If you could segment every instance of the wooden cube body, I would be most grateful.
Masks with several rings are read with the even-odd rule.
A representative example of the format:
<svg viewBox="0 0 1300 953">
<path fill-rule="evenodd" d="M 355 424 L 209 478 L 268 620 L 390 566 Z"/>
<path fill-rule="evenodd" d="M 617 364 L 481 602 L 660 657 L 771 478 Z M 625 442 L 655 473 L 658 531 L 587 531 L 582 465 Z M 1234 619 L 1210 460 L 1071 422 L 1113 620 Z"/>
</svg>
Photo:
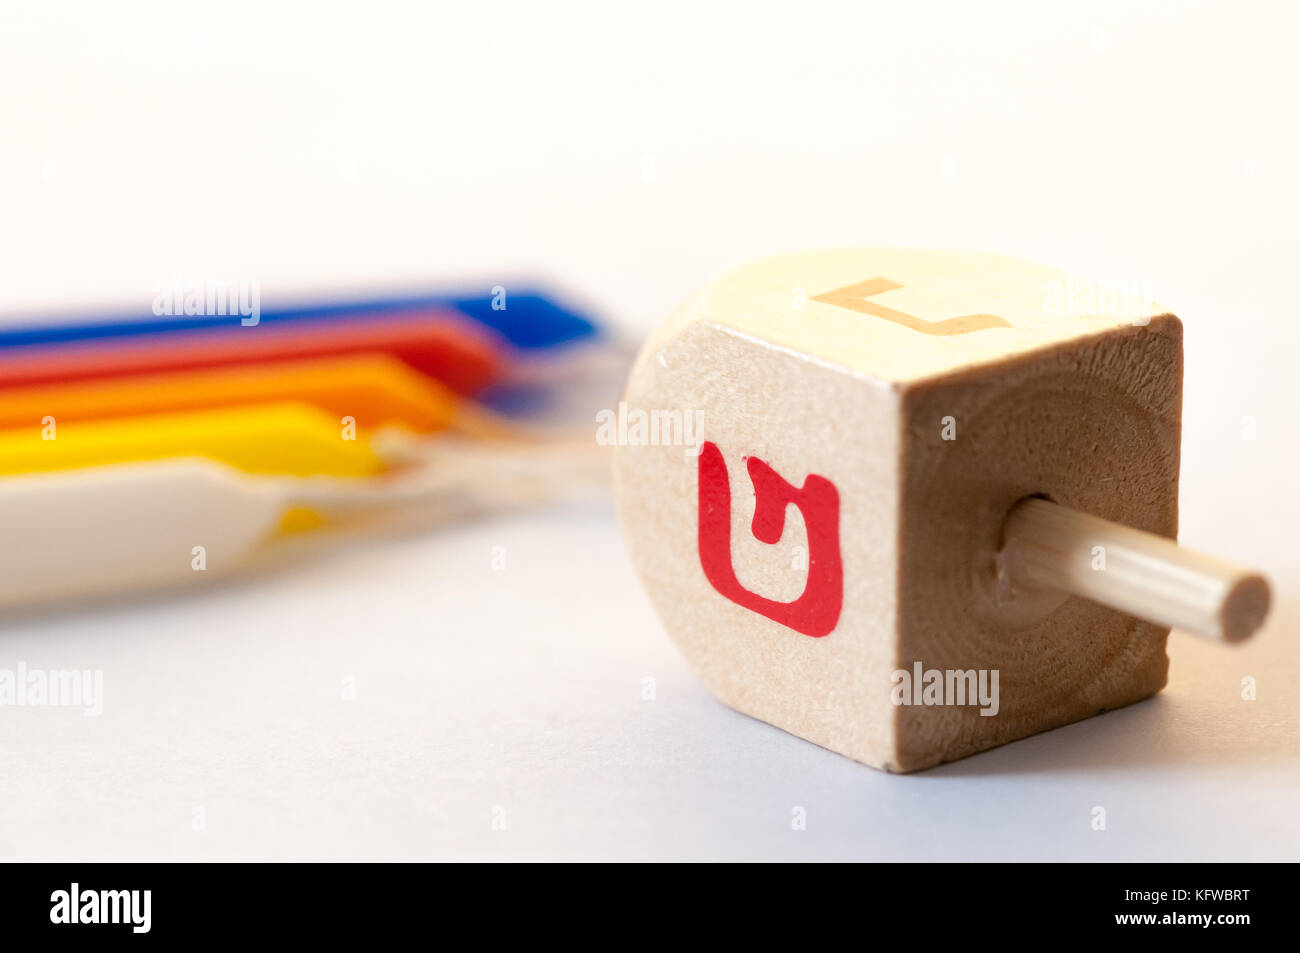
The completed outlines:
<svg viewBox="0 0 1300 953">
<path fill-rule="evenodd" d="M 749 265 L 720 279 L 687 302 L 649 341 L 631 373 L 621 416 L 633 420 L 615 454 L 616 497 L 630 553 L 665 627 L 708 688 L 732 707 L 874 767 L 914 771 L 1142 699 L 1164 686 L 1166 630 L 1081 600 L 1044 593 L 1009 593 L 995 566 L 1003 521 L 1014 502 L 1033 494 L 1161 535 L 1175 536 L 1181 395 L 1181 330 L 1177 319 L 1142 301 L 1127 301 L 1050 269 L 996 256 L 881 249 L 794 254 Z M 997 705 L 925 704 L 919 691 L 900 698 L 900 672 L 914 673 L 997 671 Z M 700 422 L 688 442 L 669 421 Z M 1104 314 L 1086 314 L 1088 297 L 1107 304 Z"/>
</svg>

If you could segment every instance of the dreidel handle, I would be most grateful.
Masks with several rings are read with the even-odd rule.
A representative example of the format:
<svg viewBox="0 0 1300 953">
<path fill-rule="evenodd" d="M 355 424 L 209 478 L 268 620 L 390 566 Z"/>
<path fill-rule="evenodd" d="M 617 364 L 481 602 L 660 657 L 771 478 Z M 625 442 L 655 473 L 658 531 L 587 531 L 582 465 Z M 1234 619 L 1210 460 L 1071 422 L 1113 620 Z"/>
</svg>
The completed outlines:
<svg viewBox="0 0 1300 953">
<path fill-rule="evenodd" d="M 1153 623 L 1165 625 L 1227 643 L 1241 642 L 1258 630 L 1267 615 L 1271 599 L 1269 583 L 1260 573 L 1182 548 L 1172 540 L 1070 509 L 1043 499 L 1030 498 L 1014 506 L 1005 525 L 1001 563 L 1015 585 L 1066 592 L 1130 614 Z"/>
</svg>

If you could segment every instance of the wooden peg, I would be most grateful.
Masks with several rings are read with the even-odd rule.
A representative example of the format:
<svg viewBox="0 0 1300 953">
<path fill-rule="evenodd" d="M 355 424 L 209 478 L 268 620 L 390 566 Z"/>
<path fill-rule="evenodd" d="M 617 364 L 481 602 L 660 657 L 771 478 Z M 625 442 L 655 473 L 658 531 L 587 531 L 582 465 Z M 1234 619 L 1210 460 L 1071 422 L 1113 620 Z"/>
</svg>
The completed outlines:
<svg viewBox="0 0 1300 953">
<path fill-rule="evenodd" d="M 1078 512 L 1041 499 L 1028 499 L 1017 505 L 1009 515 L 1002 558 L 1014 585 L 1064 591 L 1128 613 L 1142 619 L 1229 643 L 1241 642 L 1260 628 L 1271 604 L 1269 585 L 1260 574 L 1183 548 L 1168 539 Z"/>
<path fill-rule="evenodd" d="M 698 420 L 695 438 L 687 445 L 630 430 L 615 452 L 615 494 L 631 556 L 669 633 L 706 685 L 725 703 L 854 759 L 895 772 L 921 769 L 1146 698 L 1165 685 L 1170 623 L 1231 642 L 1258 626 L 1268 606 L 1263 579 L 1181 551 L 1176 544 L 1183 332 L 1178 318 L 1131 290 L 1105 288 L 1045 267 L 994 255 L 886 249 L 855 249 L 786 255 L 743 266 L 695 294 L 648 342 L 628 378 L 624 415 Z M 1104 571 L 1079 562 L 1097 546 L 1105 551 Z"/>
</svg>

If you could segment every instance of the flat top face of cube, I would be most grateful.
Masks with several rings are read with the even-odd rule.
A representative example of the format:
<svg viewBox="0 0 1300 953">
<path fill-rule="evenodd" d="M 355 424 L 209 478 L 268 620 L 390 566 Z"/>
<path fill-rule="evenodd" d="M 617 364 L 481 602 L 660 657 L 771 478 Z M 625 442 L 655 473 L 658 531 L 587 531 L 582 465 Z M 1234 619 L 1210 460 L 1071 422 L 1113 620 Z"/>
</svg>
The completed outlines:
<svg viewBox="0 0 1300 953">
<path fill-rule="evenodd" d="M 874 378 L 899 383 L 939 376 L 975 365 L 994 363 L 1057 343 L 1147 321 L 1165 312 L 1138 288 L 1100 285 L 1052 268 L 998 255 L 889 248 L 861 248 L 793 253 L 753 262 L 725 275 L 692 298 L 669 323 L 677 329 L 697 320 L 708 321 Z"/>
</svg>

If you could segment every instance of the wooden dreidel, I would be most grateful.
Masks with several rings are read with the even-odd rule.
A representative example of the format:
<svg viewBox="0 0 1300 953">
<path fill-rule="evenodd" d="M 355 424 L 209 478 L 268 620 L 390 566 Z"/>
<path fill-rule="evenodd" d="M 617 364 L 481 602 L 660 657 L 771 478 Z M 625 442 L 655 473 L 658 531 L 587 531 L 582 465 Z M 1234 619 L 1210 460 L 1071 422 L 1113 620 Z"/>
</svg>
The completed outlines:
<svg viewBox="0 0 1300 953">
<path fill-rule="evenodd" d="M 631 373 L 618 421 L 614 490 L 631 556 L 669 633 L 707 686 L 726 704 L 849 757 L 892 772 L 922 769 L 1143 699 L 1165 685 L 1169 625 L 1236 642 L 1259 626 L 1268 609 L 1268 586 L 1259 575 L 1179 549 L 1176 543 L 1182 361 L 1180 321 L 1159 307 L 1041 266 L 987 254 L 858 249 L 786 255 L 741 267 L 693 296 L 647 343 Z"/>
</svg>

